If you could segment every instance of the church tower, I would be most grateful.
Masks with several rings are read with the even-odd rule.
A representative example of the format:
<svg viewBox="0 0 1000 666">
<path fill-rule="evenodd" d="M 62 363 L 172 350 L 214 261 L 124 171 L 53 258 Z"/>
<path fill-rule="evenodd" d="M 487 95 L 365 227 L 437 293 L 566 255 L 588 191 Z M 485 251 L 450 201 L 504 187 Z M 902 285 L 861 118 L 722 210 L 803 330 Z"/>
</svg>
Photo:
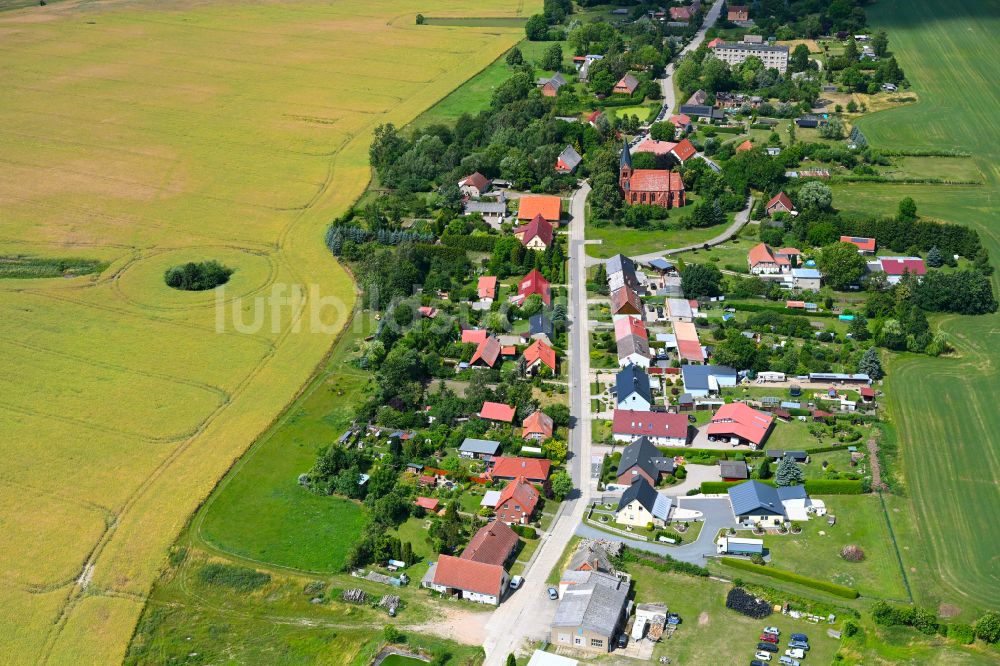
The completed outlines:
<svg viewBox="0 0 1000 666">
<path fill-rule="evenodd" d="M 629 189 L 629 182 L 633 172 L 631 155 L 628 143 L 625 141 L 623 147 L 620 160 L 620 176 L 619 181 L 622 191 L 627 193 Z"/>
</svg>

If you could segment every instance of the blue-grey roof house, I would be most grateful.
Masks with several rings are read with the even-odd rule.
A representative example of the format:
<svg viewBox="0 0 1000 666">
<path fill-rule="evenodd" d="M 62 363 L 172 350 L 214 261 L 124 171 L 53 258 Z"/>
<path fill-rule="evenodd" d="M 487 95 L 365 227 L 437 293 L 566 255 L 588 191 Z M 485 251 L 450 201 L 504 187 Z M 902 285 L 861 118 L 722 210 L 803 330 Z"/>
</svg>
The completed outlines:
<svg viewBox="0 0 1000 666">
<path fill-rule="evenodd" d="M 627 409 L 637 411 L 649 411 L 652 403 L 652 399 L 649 378 L 644 369 L 635 365 L 627 365 L 616 375 L 616 385 L 617 405 L 618 409 Z"/>
<path fill-rule="evenodd" d="M 776 487 L 754 480 L 729 487 L 728 492 L 734 515 L 739 523 L 758 524 L 766 526 L 779 526 L 789 517 L 784 502 L 794 500 L 802 500 L 808 497 L 803 486 Z"/>
<path fill-rule="evenodd" d="M 719 392 L 720 387 L 735 387 L 737 383 L 737 370 L 728 366 L 706 365 L 682 365 L 681 370 L 685 392 L 695 397 L 706 397 Z"/>
</svg>

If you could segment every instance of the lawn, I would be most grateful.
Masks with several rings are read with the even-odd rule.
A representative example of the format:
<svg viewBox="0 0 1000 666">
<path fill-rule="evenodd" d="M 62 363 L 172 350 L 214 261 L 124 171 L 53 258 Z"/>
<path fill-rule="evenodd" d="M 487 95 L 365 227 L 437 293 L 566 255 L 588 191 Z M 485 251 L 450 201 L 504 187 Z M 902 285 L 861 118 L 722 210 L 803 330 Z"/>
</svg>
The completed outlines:
<svg viewBox="0 0 1000 666">
<path fill-rule="evenodd" d="M 663 656 L 670 657 L 671 663 L 680 666 L 690 665 L 747 663 L 752 659 L 762 626 L 775 625 L 782 631 L 783 639 L 793 632 L 805 633 L 809 636 L 811 649 L 807 663 L 830 664 L 839 642 L 826 636 L 826 625 L 818 626 L 778 614 L 759 621 L 749 618 L 725 608 L 725 601 L 730 585 L 716 580 L 673 573 L 665 573 L 644 566 L 630 565 L 627 570 L 632 574 L 636 603 L 665 602 L 670 611 L 680 613 L 682 622 L 673 637 L 656 644 L 653 655 L 654 661 Z"/>
<path fill-rule="evenodd" d="M 646 229 L 635 229 L 617 225 L 608 225 L 601 227 L 589 225 L 586 230 L 587 239 L 601 239 L 601 245 L 587 245 L 588 254 L 595 257 L 607 258 L 619 253 L 630 255 L 644 254 L 707 241 L 721 234 L 728 227 L 728 223 L 699 229 L 682 229 L 666 231 L 658 231 Z M 671 218 L 678 218 L 686 214 L 682 209 L 671 213 Z"/>
<path fill-rule="evenodd" d="M 297 394 L 323 359 L 353 307 L 354 285 L 322 244 L 324 229 L 363 191 L 368 179 L 367 149 L 373 127 L 384 121 L 403 125 L 524 37 L 519 27 L 414 26 L 416 11 L 453 16 L 458 9 L 447 3 L 376 2 L 331 5 L 308 0 L 250 5 L 224 1 L 213 3 L 53 3 L 0 13 L 5 50 L 0 82 L 10 93 L 2 106 L 4 180 L 0 190 L 4 235 L 0 253 L 50 257 L 86 256 L 110 264 L 101 274 L 54 279 L 0 280 L 0 344 L 11 381 L 0 386 L 3 480 L 2 595 L 6 612 L 0 628 L 13 663 L 52 661 L 119 662 L 167 548 L 216 483 Z M 216 258 L 236 271 L 218 293 L 173 291 L 162 283 L 166 267 Z M 303 296 L 298 327 L 288 305 L 273 317 L 265 299 L 290 293 L 293 285 Z M 321 440 L 291 450 L 283 470 L 295 477 Z M 478 15 L 513 16 L 511 3 L 491 1 L 476 6 Z M 88 563 L 89 588 L 74 585 Z M 234 310 L 248 326 L 236 326 Z"/>
<path fill-rule="evenodd" d="M 714 263 L 719 269 L 724 269 L 728 266 L 737 266 L 745 270 L 747 266 L 747 255 L 750 248 L 760 242 L 756 236 L 757 226 L 751 225 L 744 228 L 738 236 L 712 248 L 693 250 L 673 255 L 672 260 L 679 259 L 689 263 Z M 726 227 L 722 226 L 717 228 L 716 232 L 707 237 L 711 238 L 721 232 Z"/>
<path fill-rule="evenodd" d="M 837 516 L 836 526 L 829 526 L 823 517 L 800 523 L 804 530 L 798 535 L 769 535 L 764 537 L 765 545 L 771 552 L 773 567 L 855 588 L 864 596 L 906 602 L 908 598 L 899 564 L 889 534 L 886 519 L 878 497 L 873 495 L 858 496 L 822 496 L 830 514 Z M 842 547 L 851 544 L 860 546 L 866 555 L 864 561 L 856 563 L 847 562 L 838 555 Z"/>
<path fill-rule="evenodd" d="M 1000 459 L 994 453 L 995 434 L 1000 428 L 1000 419 L 992 398 L 1000 391 L 1000 375 L 995 370 L 1000 352 L 1000 316 L 942 317 L 937 321 L 961 354 L 958 358 L 931 358 L 900 355 L 889 364 L 886 384 L 889 410 L 899 432 L 909 505 L 893 518 L 912 517 L 914 526 L 903 555 L 918 602 L 933 607 L 944 602 L 955 607 L 969 620 L 980 609 L 1000 607 L 1000 577 L 997 572 L 995 543 L 1000 542 L 1000 497 L 994 484 L 1000 475 Z M 912 150 L 942 148 L 968 151 L 987 180 L 984 186 L 904 185 L 871 184 L 835 186 L 834 205 L 864 215 L 894 213 L 898 200 L 909 195 L 916 201 L 920 214 L 977 228 L 992 257 L 1000 257 L 1000 238 L 993 223 L 996 202 L 1000 192 L 1000 127 L 994 121 L 996 94 L 983 94 L 982 82 L 997 80 L 1000 68 L 990 36 L 1000 27 L 998 3 L 961 0 L 950 4 L 946 12 L 932 0 L 885 0 L 867 9 L 874 27 L 888 30 L 896 56 L 919 95 L 920 102 L 862 117 L 858 122 L 873 147 Z M 955 99 L 968 100 L 945 114 L 939 112 Z"/>
</svg>

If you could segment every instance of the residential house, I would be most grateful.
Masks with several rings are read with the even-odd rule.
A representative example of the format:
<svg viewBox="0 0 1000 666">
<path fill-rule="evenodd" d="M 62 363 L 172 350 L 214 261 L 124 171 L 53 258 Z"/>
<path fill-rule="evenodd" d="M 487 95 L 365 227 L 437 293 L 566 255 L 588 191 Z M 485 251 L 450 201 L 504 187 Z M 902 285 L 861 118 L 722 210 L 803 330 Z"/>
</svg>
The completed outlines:
<svg viewBox="0 0 1000 666">
<path fill-rule="evenodd" d="M 461 335 L 461 342 L 464 344 L 471 344 L 480 345 L 485 341 L 489 334 L 485 329 L 463 329 Z"/>
<path fill-rule="evenodd" d="M 776 213 L 781 212 L 791 214 L 795 212 L 795 208 L 791 200 L 786 193 L 782 191 L 769 200 L 765 208 L 767 215 L 773 217 Z"/>
<path fill-rule="evenodd" d="M 551 345 L 554 339 L 554 328 L 551 320 L 545 313 L 538 313 L 529 317 L 529 324 L 528 335 L 531 339 L 538 340 L 542 340 Z"/>
<path fill-rule="evenodd" d="M 603 55 L 590 54 L 583 57 L 583 61 L 579 65 L 578 77 L 580 81 L 587 81 L 590 67 L 593 63 L 604 58 Z"/>
<path fill-rule="evenodd" d="M 526 364 L 526 371 L 533 375 L 537 373 L 543 365 L 549 368 L 554 374 L 556 371 L 556 353 L 551 347 L 541 340 L 535 340 L 531 345 L 527 347 L 523 353 L 523 357 Z"/>
<path fill-rule="evenodd" d="M 544 441 L 551 438 L 554 433 L 554 422 L 552 418 L 539 409 L 524 419 L 522 431 L 522 439 L 532 439 L 538 441 Z"/>
<path fill-rule="evenodd" d="M 497 441 L 471 438 L 465 438 L 459 448 L 459 454 L 461 457 L 475 459 L 491 459 L 496 456 L 500 449 L 500 442 Z"/>
<path fill-rule="evenodd" d="M 605 114 L 600 110 L 596 110 L 587 115 L 586 120 L 587 124 L 595 128 L 597 128 L 599 120 Z"/>
<path fill-rule="evenodd" d="M 705 105 L 708 95 L 706 91 L 701 88 L 693 93 L 687 101 L 686 104 L 691 105 Z"/>
<path fill-rule="evenodd" d="M 791 273 L 792 283 L 795 289 L 814 291 L 819 291 L 821 287 L 822 275 L 819 270 L 811 268 L 792 268 Z"/>
<path fill-rule="evenodd" d="M 617 254 L 607 260 L 605 265 L 609 288 L 609 292 L 615 291 L 623 286 L 627 286 L 636 291 L 640 289 L 640 284 L 635 264 L 629 257 L 621 254 Z"/>
<path fill-rule="evenodd" d="M 616 340 L 631 335 L 637 335 L 643 338 L 648 338 L 648 333 L 644 322 L 638 316 L 622 317 L 614 321 L 615 333 Z"/>
<path fill-rule="evenodd" d="M 605 545 L 598 541 L 590 540 L 582 540 L 578 545 L 567 566 L 567 571 L 583 572 L 592 571 L 598 571 L 614 575 L 616 571 L 612 558 Z"/>
<path fill-rule="evenodd" d="M 497 288 L 498 280 L 497 276 L 481 276 L 478 279 L 477 290 L 480 303 L 491 304 L 497 298 Z"/>
<path fill-rule="evenodd" d="M 744 152 L 752 150 L 753 146 L 752 142 L 748 139 L 741 143 L 735 150 L 736 153 Z"/>
<path fill-rule="evenodd" d="M 630 584 L 613 575 L 592 571 L 587 573 L 586 582 L 577 582 L 566 589 L 562 594 L 551 625 L 550 643 L 556 646 L 592 653 L 606 653 L 610 651 L 625 619 L 628 602 Z"/>
<path fill-rule="evenodd" d="M 743 42 L 735 43 L 726 42 L 716 45 L 713 50 L 715 57 L 731 65 L 739 65 L 751 57 L 755 57 L 761 60 L 766 69 L 776 69 L 783 75 L 787 69 L 789 56 L 789 50 L 787 46 L 758 43 L 755 40 L 748 42 L 746 36 Z"/>
<path fill-rule="evenodd" d="M 881 271 L 885 273 L 888 284 L 896 284 L 901 281 L 904 275 L 908 274 L 919 277 L 926 274 L 926 267 L 923 259 L 916 257 L 883 257 L 878 260 L 878 266 Z"/>
<path fill-rule="evenodd" d="M 774 424 L 774 417 L 766 413 L 754 409 L 742 402 L 735 402 L 722 405 L 714 414 L 707 428 L 707 433 L 710 440 L 714 441 L 720 438 L 726 439 L 735 445 L 749 445 L 751 449 L 760 449 L 770 433 Z"/>
<path fill-rule="evenodd" d="M 646 138 L 634 147 L 630 149 L 630 153 L 651 153 L 658 156 L 670 156 L 674 162 L 680 164 L 697 154 L 697 150 L 691 142 L 686 138 L 678 142 L 662 141 Z"/>
<path fill-rule="evenodd" d="M 495 229 L 499 229 L 505 220 L 507 215 L 507 208 L 505 200 L 495 201 L 478 201 L 470 200 L 463 203 L 463 215 L 467 216 L 478 213 L 488 225 Z"/>
<path fill-rule="evenodd" d="M 551 461 L 540 458 L 514 457 L 502 457 L 495 458 L 493 468 L 490 472 L 491 479 L 515 479 L 519 477 L 523 477 L 530 482 L 537 483 L 542 483 L 548 478 L 551 466 Z"/>
<path fill-rule="evenodd" d="M 679 112 L 690 117 L 703 121 L 724 120 L 726 115 L 722 110 L 710 105 L 689 103 L 681 105 Z"/>
<path fill-rule="evenodd" d="M 432 564 L 422 581 L 423 586 L 451 596 L 457 596 L 465 600 L 498 606 L 509 583 L 509 575 L 503 566 L 478 562 L 474 560 L 444 555 L 440 555 L 436 563 Z"/>
<path fill-rule="evenodd" d="M 626 285 L 610 293 L 611 313 L 614 319 L 627 316 L 640 316 L 644 313 L 641 301 L 635 290 Z"/>
<path fill-rule="evenodd" d="M 660 450 L 653 444 L 647 436 L 640 436 L 623 449 L 620 462 L 616 474 L 616 483 L 623 485 L 630 485 L 642 480 L 654 486 L 659 483 L 664 475 L 673 474 L 675 470 L 675 464 L 672 457 L 664 457 Z M 685 416 L 683 427 L 685 433 L 688 427 Z M 677 424 L 681 425 L 681 419 L 677 419 Z"/>
<path fill-rule="evenodd" d="M 478 198 L 490 190 L 492 182 L 479 172 L 475 172 L 458 181 L 458 185 L 463 195 L 472 198 Z"/>
<path fill-rule="evenodd" d="M 690 140 L 684 138 L 677 143 L 671 151 L 671 155 L 680 163 L 684 163 L 689 159 L 697 154 L 697 150 Z M 690 122 L 688 126 L 690 127 Z"/>
<path fill-rule="evenodd" d="M 706 358 L 705 349 L 701 346 L 695 325 L 692 322 L 672 321 L 678 356 L 682 362 L 690 363 L 704 363 Z"/>
<path fill-rule="evenodd" d="M 618 362 L 620 367 L 631 365 L 639 366 L 644 368 L 649 367 L 651 359 L 651 354 L 648 339 L 642 336 L 634 334 L 630 334 L 619 338 L 616 342 L 616 346 L 618 357 Z"/>
<path fill-rule="evenodd" d="M 806 463 L 810 460 L 807 451 L 798 451 L 774 449 L 774 450 L 765 450 L 765 456 L 771 460 L 778 461 L 786 457 L 791 457 L 796 463 Z"/>
<path fill-rule="evenodd" d="M 649 411 L 653 403 L 649 378 L 646 372 L 638 365 L 627 365 L 616 374 L 616 405 L 618 409 L 644 412 Z"/>
<path fill-rule="evenodd" d="M 541 214 L 543 218 L 557 226 L 561 216 L 562 202 L 560 197 L 552 195 L 529 195 L 520 198 L 518 201 L 518 219 L 524 221 L 530 221 L 537 215 Z"/>
<path fill-rule="evenodd" d="M 685 187 L 680 173 L 656 169 L 633 169 L 630 150 L 626 143 L 621 154 L 619 184 L 624 196 L 625 202 L 630 205 L 637 204 L 655 205 L 665 208 L 681 207 L 686 205 Z"/>
<path fill-rule="evenodd" d="M 774 251 L 775 260 L 785 260 L 791 265 L 797 266 L 802 264 L 802 253 L 798 248 L 786 247 Z"/>
<path fill-rule="evenodd" d="M 511 529 L 507 523 L 499 521 L 492 521 L 480 528 L 470 540 L 460 556 L 463 559 L 477 562 L 505 567 L 510 561 L 519 542 L 518 535 Z"/>
<path fill-rule="evenodd" d="M 494 368 L 501 355 L 501 344 L 497 337 L 490 335 L 484 338 L 479 344 L 470 361 L 470 366 L 476 366 Z"/>
<path fill-rule="evenodd" d="M 631 95 L 636 91 L 639 85 L 639 80 L 629 72 L 617 82 L 613 88 L 613 93 Z"/>
<path fill-rule="evenodd" d="M 502 491 L 495 510 L 498 521 L 508 524 L 525 524 L 529 523 L 538 503 L 539 496 L 537 489 L 523 478 L 519 478 L 509 481 Z"/>
<path fill-rule="evenodd" d="M 749 20 L 749 10 L 748 6 L 738 5 L 728 6 L 727 20 L 731 22 L 745 22 Z"/>
<path fill-rule="evenodd" d="M 748 468 L 746 462 L 742 460 L 719 460 L 720 475 L 722 480 L 727 482 L 738 481 L 743 481 L 748 479 Z"/>
<path fill-rule="evenodd" d="M 537 269 L 534 269 L 518 283 L 518 293 L 514 300 L 518 303 L 522 303 L 528 297 L 535 294 L 539 295 L 544 305 L 551 305 L 551 285 Z"/>
<path fill-rule="evenodd" d="M 513 234 L 527 249 L 538 251 L 545 251 L 552 244 L 553 238 L 553 229 L 552 224 L 545 219 L 541 214 L 538 214 L 526 225 L 514 229 Z"/>
<path fill-rule="evenodd" d="M 858 249 L 859 254 L 866 255 L 873 255 L 876 251 L 876 239 L 874 238 L 847 236 L 840 236 L 840 242 L 845 242 L 855 245 Z"/>
<path fill-rule="evenodd" d="M 562 74 L 558 72 L 551 77 L 545 78 L 541 78 L 536 81 L 536 85 L 541 88 L 542 95 L 548 97 L 555 97 L 562 86 L 566 85 L 567 81 Z"/>
<path fill-rule="evenodd" d="M 712 395 L 718 395 L 721 387 L 736 387 L 738 371 L 727 366 L 715 365 L 681 365 L 681 373 L 685 392 L 696 398 L 703 398 Z"/>
<path fill-rule="evenodd" d="M 753 480 L 729 487 L 728 494 L 736 521 L 745 524 L 758 524 L 764 526 L 779 526 L 787 520 L 807 520 L 809 516 L 808 507 L 815 504 L 817 508 L 822 505 L 818 502 L 810 502 L 803 486 L 776 487 Z"/>
<path fill-rule="evenodd" d="M 696 314 L 696 307 L 697 301 L 694 301 L 695 306 L 692 305 L 692 301 L 688 299 L 676 298 L 666 298 L 667 319 L 672 322 L 692 322 Z"/>
<path fill-rule="evenodd" d="M 571 146 L 567 145 L 565 149 L 559 155 L 556 162 L 555 169 L 558 173 L 565 174 L 573 173 L 582 161 L 582 158 L 576 150 Z"/>
<path fill-rule="evenodd" d="M 437 309 L 431 306 L 422 306 L 418 308 L 418 313 L 423 317 L 430 319 L 435 319 L 438 313 Z"/>
<path fill-rule="evenodd" d="M 692 125 L 691 118 L 685 114 L 674 114 L 669 117 L 669 122 L 673 124 L 679 135 L 683 135 L 691 131 Z"/>
<path fill-rule="evenodd" d="M 686 415 L 661 412 L 650 412 L 616 409 L 613 414 L 612 429 L 614 439 L 618 441 L 632 442 L 642 437 L 647 437 L 651 443 L 657 446 L 686 446 L 688 442 L 688 421 Z"/>
<path fill-rule="evenodd" d="M 751 248 L 748 254 L 748 262 L 751 274 L 759 276 L 766 275 L 777 275 L 788 272 L 791 267 L 789 260 L 785 258 L 776 257 L 770 247 L 763 243 L 759 243 Z"/>
<path fill-rule="evenodd" d="M 671 500 L 667 495 L 659 493 L 645 478 L 638 478 L 622 495 L 615 513 L 616 517 L 616 523 L 631 527 L 646 527 L 650 525 L 657 527 L 664 527 L 668 520 L 671 508 Z"/>
<path fill-rule="evenodd" d="M 437 513 L 440 507 L 440 503 L 438 499 L 419 496 L 415 500 L 415 505 L 431 513 Z"/>
<path fill-rule="evenodd" d="M 479 417 L 485 420 L 488 420 L 505 423 L 512 423 L 515 415 L 515 408 L 511 406 L 500 403 L 485 401 L 479 413 Z"/>
<path fill-rule="evenodd" d="M 669 10 L 671 20 L 675 22 L 684 23 L 689 23 L 699 8 L 694 5 L 690 6 L 681 6 L 671 7 Z"/>
</svg>

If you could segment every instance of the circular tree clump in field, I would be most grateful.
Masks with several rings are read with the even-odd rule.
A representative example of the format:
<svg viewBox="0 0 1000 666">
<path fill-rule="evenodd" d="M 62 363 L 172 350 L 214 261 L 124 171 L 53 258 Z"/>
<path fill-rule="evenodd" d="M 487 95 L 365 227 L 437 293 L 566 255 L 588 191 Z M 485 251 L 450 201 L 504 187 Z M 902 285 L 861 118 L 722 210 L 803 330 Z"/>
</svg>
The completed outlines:
<svg viewBox="0 0 1000 666">
<path fill-rule="evenodd" d="M 188 291 L 202 291 L 211 289 L 227 283 L 234 270 L 225 266 L 214 260 L 197 263 L 191 262 L 181 265 L 172 267 L 165 271 L 164 278 L 166 284 L 171 288 Z"/>
<path fill-rule="evenodd" d="M 841 549 L 840 554 L 843 559 L 850 562 L 862 562 L 865 558 L 864 552 L 860 547 L 853 545 L 846 545 Z"/>
</svg>

